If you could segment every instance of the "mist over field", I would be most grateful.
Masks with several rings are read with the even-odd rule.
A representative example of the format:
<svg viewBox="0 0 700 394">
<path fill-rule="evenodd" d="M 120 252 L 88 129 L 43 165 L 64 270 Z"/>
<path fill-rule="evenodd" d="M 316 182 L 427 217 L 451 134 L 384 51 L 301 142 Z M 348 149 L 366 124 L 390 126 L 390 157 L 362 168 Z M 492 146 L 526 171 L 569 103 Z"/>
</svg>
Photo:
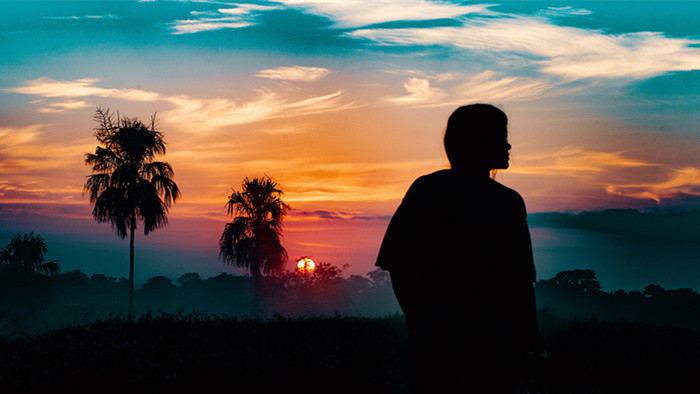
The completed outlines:
<svg viewBox="0 0 700 394">
<path fill-rule="evenodd" d="M 673 302 L 690 307 L 696 303 L 694 292 L 698 289 L 699 211 L 665 212 L 642 212 L 635 210 L 607 210 L 576 213 L 538 213 L 529 215 L 537 272 L 536 291 L 539 309 L 549 309 L 561 316 L 600 316 L 611 318 L 622 316 L 620 303 L 630 303 L 626 309 L 640 308 L 636 317 L 645 316 L 649 321 L 662 322 L 670 317 L 644 309 L 650 294 L 643 294 L 649 285 L 655 285 L 671 294 L 685 294 L 688 298 L 676 297 Z M 107 316 L 125 315 L 127 311 L 127 280 L 122 276 L 88 273 L 74 269 L 62 269 L 58 276 L 31 283 L 5 283 L 0 320 L 6 334 L 28 331 L 41 331 L 66 325 L 91 322 Z M 339 267 L 331 262 L 318 262 L 325 269 L 307 276 L 288 270 L 286 277 L 269 278 L 263 303 L 263 316 L 352 316 L 381 317 L 401 315 L 387 272 L 370 267 L 364 275 L 349 273 L 349 266 Z M 253 295 L 252 278 L 213 259 L 210 274 L 183 271 L 180 275 L 156 274 L 136 283 L 135 313 L 172 314 L 249 318 L 253 316 Z M 582 298 L 555 279 L 557 273 L 590 270 L 600 287 L 595 289 L 598 299 Z M 48 236 L 48 261 L 60 256 L 55 249 L 85 247 L 85 257 L 99 268 L 111 257 L 122 271 L 126 264 L 121 248 L 114 248 L 115 256 L 92 254 L 97 247 L 88 240 L 82 243 L 56 246 Z M 150 260 L 176 255 L 155 251 L 141 255 L 140 266 L 150 266 Z M 13 235 L 4 229 L 2 244 Z M 623 295 L 641 295 L 637 301 Z M 195 251 L 185 258 L 198 259 Z M 71 265 L 59 258 L 60 267 Z"/>
</svg>

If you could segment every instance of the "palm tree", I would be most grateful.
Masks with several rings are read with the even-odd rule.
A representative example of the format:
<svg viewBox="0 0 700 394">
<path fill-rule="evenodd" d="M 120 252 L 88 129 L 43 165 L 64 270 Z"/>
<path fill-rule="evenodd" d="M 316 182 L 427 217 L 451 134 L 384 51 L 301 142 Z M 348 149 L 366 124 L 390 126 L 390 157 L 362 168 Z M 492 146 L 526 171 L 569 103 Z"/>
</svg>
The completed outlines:
<svg viewBox="0 0 700 394">
<path fill-rule="evenodd" d="M 259 289 L 261 277 L 265 274 L 273 273 L 281 269 L 287 260 L 287 253 L 281 242 L 282 220 L 289 208 L 281 199 L 282 192 L 275 181 L 266 176 L 260 178 L 244 179 L 241 191 L 233 190 L 226 204 L 228 214 L 233 217 L 233 221 L 226 224 L 219 241 L 220 252 L 219 256 L 225 264 L 234 264 L 238 267 L 247 269 L 251 273 L 254 282 L 255 318 L 259 315 Z"/>
<path fill-rule="evenodd" d="M 116 123 L 113 115 L 109 111 L 97 108 L 94 118 L 99 124 L 95 129 L 95 136 L 99 143 L 94 154 L 87 153 L 85 163 L 92 166 L 93 175 L 89 175 L 84 187 L 94 205 L 93 216 L 98 222 L 110 222 L 117 235 L 124 239 L 129 233 L 130 239 L 129 294 L 129 315 L 133 315 L 134 269 L 134 233 L 140 220 L 143 224 L 144 235 L 167 224 L 167 215 L 169 207 L 180 197 L 180 191 L 172 178 L 174 174 L 169 162 L 155 161 L 156 156 L 166 154 L 166 145 L 161 132 L 156 129 L 156 115 L 151 116 L 150 128 L 137 119 L 116 116 Z"/>
<path fill-rule="evenodd" d="M 18 271 L 25 272 L 31 275 L 57 275 L 60 269 L 58 264 L 54 261 L 44 262 L 44 257 L 47 251 L 46 245 L 42 236 L 33 232 L 27 233 L 19 232 L 4 249 L 0 250 L 0 267 L 4 263 L 11 269 Z"/>
<path fill-rule="evenodd" d="M 35 306 L 44 305 L 55 297 L 50 277 L 55 276 L 59 273 L 60 268 L 56 261 L 45 262 L 44 258 L 47 252 L 47 248 L 43 237 L 39 234 L 18 232 L 4 248 L 0 250 L 0 296 L 3 300 L 3 304 L 12 308 L 25 305 L 32 311 Z"/>
</svg>

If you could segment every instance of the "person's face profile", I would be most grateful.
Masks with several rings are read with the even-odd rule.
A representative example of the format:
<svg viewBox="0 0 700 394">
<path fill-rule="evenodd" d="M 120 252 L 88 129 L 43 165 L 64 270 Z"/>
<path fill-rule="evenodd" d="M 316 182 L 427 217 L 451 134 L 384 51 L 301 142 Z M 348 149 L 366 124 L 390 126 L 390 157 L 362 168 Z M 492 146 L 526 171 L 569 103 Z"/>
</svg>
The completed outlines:
<svg viewBox="0 0 700 394">
<path fill-rule="evenodd" d="M 489 170 L 507 169 L 509 166 L 509 158 L 510 156 L 509 151 L 512 147 L 508 141 L 507 136 L 507 125 L 504 124 L 497 127 L 492 130 L 494 136 L 488 142 L 484 153 L 484 158 L 487 164 Z"/>
</svg>

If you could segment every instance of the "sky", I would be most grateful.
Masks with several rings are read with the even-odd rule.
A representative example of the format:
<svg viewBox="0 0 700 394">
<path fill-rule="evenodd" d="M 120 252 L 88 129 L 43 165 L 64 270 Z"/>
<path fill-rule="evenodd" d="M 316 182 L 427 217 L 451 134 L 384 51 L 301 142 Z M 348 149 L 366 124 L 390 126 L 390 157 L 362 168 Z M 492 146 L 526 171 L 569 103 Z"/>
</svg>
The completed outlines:
<svg viewBox="0 0 700 394">
<path fill-rule="evenodd" d="M 217 242 L 226 221 L 225 199 L 247 177 L 269 175 L 278 182 L 291 209 L 285 220 L 283 242 L 291 259 L 306 256 L 340 266 L 349 263 L 348 274 L 370 272 L 386 225 L 409 185 L 416 177 L 448 166 L 441 142 L 447 116 L 460 105 L 483 101 L 501 107 L 508 115 L 512 165 L 495 179 L 521 193 L 530 212 L 576 212 L 614 208 L 689 210 L 700 208 L 700 99 L 700 1 L 567 1 L 281 0 L 277 1 L 0 1 L 0 247 L 18 231 L 41 233 L 47 241 L 49 259 L 58 259 L 63 271 L 75 269 L 120 277 L 128 275 L 128 241 L 119 239 L 108 225 L 94 222 L 83 186 L 90 169 L 84 164 L 85 154 L 95 150 L 93 113 L 98 106 L 146 121 L 155 113 L 169 148 L 164 159 L 172 164 L 183 197 L 170 209 L 169 226 L 136 239 L 136 281 L 160 274 L 175 278 L 189 271 L 207 275 L 236 271 L 217 260 Z M 533 229 L 538 271 L 546 278 L 571 264 L 555 227 Z M 585 246 L 591 237 L 568 241 Z M 656 279 L 650 274 L 629 286 Z M 686 256 L 685 265 L 698 260 Z"/>
</svg>

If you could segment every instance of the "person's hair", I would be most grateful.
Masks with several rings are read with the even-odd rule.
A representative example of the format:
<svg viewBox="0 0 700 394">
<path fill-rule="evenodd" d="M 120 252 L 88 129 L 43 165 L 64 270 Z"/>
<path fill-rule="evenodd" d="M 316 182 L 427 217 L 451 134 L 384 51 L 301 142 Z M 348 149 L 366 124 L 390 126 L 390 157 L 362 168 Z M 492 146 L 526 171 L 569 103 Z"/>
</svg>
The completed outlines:
<svg viewBox="0 0 700 394">
<path fill-rule="evenodd" d="M 494 138 L 499 138 L 497 132 L 507 126 L 507 116 L 503 111 L 493 105 L 479 103 L 459 107 L 449 117 L 444 137 L 444 146 L 446 154 L 452 168 L 478 168 L 483 162 L 483 147 Z"/>
</svg>

